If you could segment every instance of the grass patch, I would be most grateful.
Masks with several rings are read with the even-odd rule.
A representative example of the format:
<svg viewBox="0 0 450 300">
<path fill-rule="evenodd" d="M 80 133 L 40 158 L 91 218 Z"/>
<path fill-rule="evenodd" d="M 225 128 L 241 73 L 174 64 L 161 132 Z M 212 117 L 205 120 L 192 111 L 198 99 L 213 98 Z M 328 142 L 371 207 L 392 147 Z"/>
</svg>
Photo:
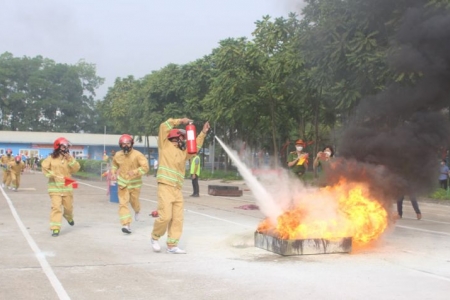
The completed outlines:
<svg viewBox="0 0 450 300">
<path fill-rule="evenodd" d="M 429 194 L 430 198 L 442 200 L 450 200 L 450 191 L 445 190 L 441 188 L 440 188 L 438 189 L 430 195 Z"/>
</svg>

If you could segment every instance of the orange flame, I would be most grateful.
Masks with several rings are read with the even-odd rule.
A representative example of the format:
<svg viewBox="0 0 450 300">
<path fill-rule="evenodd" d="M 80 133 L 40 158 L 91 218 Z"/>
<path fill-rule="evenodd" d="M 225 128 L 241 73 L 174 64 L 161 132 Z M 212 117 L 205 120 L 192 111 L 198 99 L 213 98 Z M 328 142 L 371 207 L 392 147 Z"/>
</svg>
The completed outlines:
<svg viewBox="0 0 450 300">
<path fill-rule="evenodd" d="M 387 213 L 381 204 L 376 200 L 369 197 L 368 190 L 363 184 L 351 183 L 341 180 L 337 185 L 320 189 L 310 194 L 303 195 L 293 206 L 293 208 L 286 211 L 278 217 L 276 226 L 268 218 L 262 221 L 259 225 L 257 231 L 277 236 L 282 239 L 302 239 L 323 238 L 332 240 L 347 237 L 352 237 L 354 246 L 361 246 L 377 239 L 385 230 L 388 224 Z"/>
</svg>

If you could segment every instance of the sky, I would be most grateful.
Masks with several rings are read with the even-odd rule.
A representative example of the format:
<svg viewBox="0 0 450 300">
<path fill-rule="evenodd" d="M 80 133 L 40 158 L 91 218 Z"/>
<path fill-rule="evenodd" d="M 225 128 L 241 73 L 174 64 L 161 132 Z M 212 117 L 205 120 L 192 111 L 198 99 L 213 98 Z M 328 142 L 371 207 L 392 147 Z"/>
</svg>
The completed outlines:
<svg viewBox="0 0 450 300">
<path fill-rule="evenodd" d="M 59 63 L 75 64 L 81 59 L 96 65 L 98 76 L 105 78 L 105 84 L 97 90 L 97 98 L 103 98 L 108 88 L 112 86 L 116 78 L 131 75 L 140 78 L 171 63 L 184 64 L 205 56 L 218 46 L 219 41 L 231 37 L 250 37 L 256 22 L 266 15 L 273 17 L 287 17 L 289 12 L 294 11 L 300 13 L 302 4 L 300 0 L 121 0 L 0 0 L 0 53 L 10 52 L 17 57 L 42 55 Z"/>
</svg>

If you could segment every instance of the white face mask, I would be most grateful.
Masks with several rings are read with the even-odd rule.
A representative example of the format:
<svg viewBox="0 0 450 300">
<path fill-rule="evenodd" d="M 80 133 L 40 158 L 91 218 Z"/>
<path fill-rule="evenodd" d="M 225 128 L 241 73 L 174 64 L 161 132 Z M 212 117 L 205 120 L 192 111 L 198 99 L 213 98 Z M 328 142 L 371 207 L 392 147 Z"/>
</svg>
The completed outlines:
<svg viewBox="0 0 450 300">
<path fill-rule="evenodd" d="M 302 151 L 303 149 L 303 147 L 301 146 L 296 146 L 296 150 L 298 151 Z"/>
<path fill-rule="evenodd" d="M 324 152 L 327 157 L 330 157 L 331 156 L 331 152 L 327 151 Z"/>
</svg>

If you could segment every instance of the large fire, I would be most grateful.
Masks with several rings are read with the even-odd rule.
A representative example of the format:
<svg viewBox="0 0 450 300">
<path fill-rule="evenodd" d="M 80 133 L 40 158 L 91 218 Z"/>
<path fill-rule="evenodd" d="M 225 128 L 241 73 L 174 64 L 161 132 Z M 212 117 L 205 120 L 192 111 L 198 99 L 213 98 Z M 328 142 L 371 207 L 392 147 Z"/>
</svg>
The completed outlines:
<svg viewBox="0 0 450 300">
<path fill-rule="evenodd" d="M 306 239 L 323 238 L 332 240 L 347 237 L 352 237 L 354 246 L 363 245 L 377 239 L 385 230 L 387 226 L 387 212 L 377 200 L 369 198 L 368 191 L 364 185 L 355 183 L 349 183 L 342 179 L 337 185 L 320 189 L 312 193 L 303 196 L 302 199 L 296 199 L 289 210 L 287 210 L 277 218 L 277 224 L 273 224 L 269 218 L 262 221 L 259 225 L 257 231 L 263 233 L 274 235 L 284 239 Z"/>
</svg>

